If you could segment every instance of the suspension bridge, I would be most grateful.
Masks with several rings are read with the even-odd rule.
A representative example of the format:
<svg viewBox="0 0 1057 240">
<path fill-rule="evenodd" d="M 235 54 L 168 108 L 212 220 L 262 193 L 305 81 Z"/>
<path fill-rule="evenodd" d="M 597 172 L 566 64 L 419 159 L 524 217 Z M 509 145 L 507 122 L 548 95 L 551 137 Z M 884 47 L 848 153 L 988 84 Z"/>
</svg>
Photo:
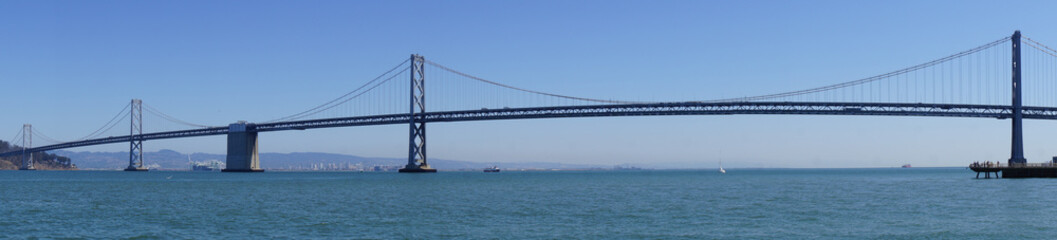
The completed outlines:
<svg viewBox="0 0 1057 240">
<path fill-rule="evenodd" d="M 809 89 L 745 97 L 663 102 L 628 101 L 563 95 L 517 87 L 464 73 L 415 55 L 342 96 L 298 113 L 260 122 L 241 121 L 221 126 L 191 123 L 169 115 L 137 99 L 133 100 L 101 127 L 81 138 L 70 140 L 53 139 L 28 123 L 12 139 L 12 143 L 22 142 L 14 151 L 0 153 L 0 157 L 22 156 L 20 170 L 33 170 L 33 153 L 61 149 L 126 142 L 130 145 L 128 171 L 145 171 L 142 146 L 144 141 L 219 135 L 227 135 L 227 172 L 261 172 L 258 155 L 258 133 L 265 132 L 343 127 L 404 124 L 409 125 L 407 165 L 400 172 L 436 172 L 427 162 L 426 127 L 428 123 L 520 119 L 637 116 L 763 114 L 901 116 L 982 118 L 1007 119 L 1011 120 L 1011 151 L 1008 164 L 1024 164 L 1022 119 L 1040 119 L 1057 120 L 1057 50 L 1017 33 L 942 58 L 875 76 Z M 33 147 L 33 137 L 46 141 L 48 145 Z M 168 128 L 144 129 L 146 122 L 160 126 Z M 127 121 L 129 132 L 118 127 Z"/>
</svg>

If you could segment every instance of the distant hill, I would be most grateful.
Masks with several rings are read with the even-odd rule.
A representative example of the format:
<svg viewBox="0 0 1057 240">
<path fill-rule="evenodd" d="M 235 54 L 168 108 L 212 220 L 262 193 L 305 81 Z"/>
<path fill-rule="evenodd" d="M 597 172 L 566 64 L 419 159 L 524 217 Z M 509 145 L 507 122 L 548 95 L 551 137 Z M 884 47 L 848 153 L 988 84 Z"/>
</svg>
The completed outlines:
<svg viewBox="0 0 1057 240">
<path fill-rule="evenodd" d="M 335 165 L 339 166 L 356 165 L 367 167 L 372 166 L 402 166 L 406 164 L 407 160 L 403 158 L 384 158 L 310 152 L 297 152 L 293 153 L 260 153 L 261 168 L 268 169 L 311 169 L 313 164 L 327 166 Z M 488 163 L 438 159 L 429 159 L 430 164 L 433 168 L 450 170 L 463 169 L 481 169 L 495 165 L 507 169 L 574 169 L 597 168 L 602 167 L 597 165 L 552 163 L 542 162 L 512 163 Z M 128 152 L 77 152 L 58 150 L 52 153 L 68 157 L 82 169 L 123 169 L 128 166 L 129 156 Z M 144 164 L 149 167 L 160 169 L 189 169 L 187 154 L 169 150 L 161 150 L 156 152 L 144 152 Z M 201 162 L 213 160 L 224 162 L 227 156 L 222 154 L 194 153 L 190 155 L 192 161 Z"/>
</svg>

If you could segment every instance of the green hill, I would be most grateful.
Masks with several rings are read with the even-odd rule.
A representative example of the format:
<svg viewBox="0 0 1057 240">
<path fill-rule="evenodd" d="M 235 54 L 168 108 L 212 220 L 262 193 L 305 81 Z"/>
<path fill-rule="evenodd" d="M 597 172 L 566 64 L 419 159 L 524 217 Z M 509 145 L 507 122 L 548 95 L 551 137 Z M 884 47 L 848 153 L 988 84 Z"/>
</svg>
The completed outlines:
<svg viewBox="0 0 1057 240">
<path fill-rule="evenodd" d="M 34 168 L 41 170 L 76 170 L 77 166 L 71 163 L 70 158 L 53 154 L 50 154 L 46 153 L 37 153 L 33 154 L 33 158 Z M 0 170 L 17 170 L 22 162 L 22 156 L 13 156 L 0 158 Z M 20 150 L 23 148 L 4 141 L 0 141 L 0 152 L 4 152 Z"/>
</svg>

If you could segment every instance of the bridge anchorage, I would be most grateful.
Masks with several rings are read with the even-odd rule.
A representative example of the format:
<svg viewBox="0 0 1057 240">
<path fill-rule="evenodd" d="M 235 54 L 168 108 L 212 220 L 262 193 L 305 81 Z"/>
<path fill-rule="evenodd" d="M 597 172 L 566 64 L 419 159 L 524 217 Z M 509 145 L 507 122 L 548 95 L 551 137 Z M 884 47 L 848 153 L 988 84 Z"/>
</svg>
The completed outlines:
<svg viewBox="0 0 1057 240">
<path fill-rule="evenodd" d="M 227 151 L 226 168 L 221 172 L 263 172 L 264 170 L 260 168 L 259 163 L 257 132 L 256 125 L 245 121 L 241 121 L 229 125 L 227 136 L 228 141 Z"/>
</svg>

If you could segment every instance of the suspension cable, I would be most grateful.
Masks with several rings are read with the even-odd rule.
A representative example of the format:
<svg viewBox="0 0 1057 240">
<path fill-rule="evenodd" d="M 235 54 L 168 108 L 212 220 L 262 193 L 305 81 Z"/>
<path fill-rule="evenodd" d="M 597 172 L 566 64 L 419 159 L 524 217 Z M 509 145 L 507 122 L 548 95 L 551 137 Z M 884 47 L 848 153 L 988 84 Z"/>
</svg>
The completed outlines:
<svg viewBox="0 0 1057 240">
<path fill-rule="evenodd" d="M 19 130 L 9 143 L 12 146 L 14 146 L 15 140 L 19 139 L 19 136 L 22 136 L 22 134 L 24 130 L 24 128 Z"/>
<path fill-rule="evenodd" d="M 123 109 L 109 121 L 98 129 L 84 137 L 78 140 L 83 140 L 96 137 L 96 135 L 101 134 L 114 127 L 110 125 L 116 124 L 119 117 L 128 115 L 125 113 L 131 107 L 131 103 L 127 104 L 124 109 Z"/>
<path fill-rule="evenodd" d="M 319 109 L 326 108 L 323 110 L 329 109 L 348 101 L 348 99 L 337 104 L 333 104 L 361 90 L 398 69 L 405 64 L 409 63 L 410 59 L 405 59 L 405 60 L 384 73 L 369 81 L 357 88 L 339 97 L 317 106 L 307 110 L 291 115 L 267 121 L 265 123 L 270 123 L 294 119 L 298 119 L 307 116 L 320 112 Z M 365 91 L 370 91 L 372 88 Z"/>
<path fill-rule="evenodd" d="M 1041 47 L 1046 49 L 1048 53 L 1057 53 L 1057 50 L 1056 50 L 1038 42 L 1032 39 L 1022 35 L 1021 37 L 1029 42 L 1029 46 L 1031 44 L 1038 45 L 1032 47 L 1039 48 L 1041 45 Z M 1042 50 L 1044 49 L 1040 49 L 1038 50 Z"/>
<path fill-rule="evenodd" d="M 65 141 L 57 140 L 46 135 L 39 131 L 38 128 L 33 128 L 31 131 L 32 136 L 38 137 L 43 140 L 51 142 L 57 144 L 65 143 L 71 141 Z"/>
<path fill-rule="evenodd" d="M 113 117 L 106 123 L 96 130 L 83 137 L 73 140 L 68 141 L 60 140 L 48 136 L 44 134 L 36 128 L 30 134 L 35 134 L 40 136 L 44 140 L 58 144 L 76 141 L 80 141 L 89 139 L 97 137 L 107 132 L 115 127 L 120 122 L 128 117 L 126 113 L 130 109 L 131 103 L 125 106 L 120 112 Z M 20 133 L 24 135 L 26 133 Z"/>
<path fill-rule="evenodd" d="M 755 96 L 735 98 L 718 99 L 705 101 L 702 102 L 736 102 L 762 100 L 786 97 L 825 91 L 842 88 L 860 85 L 867 83 L 918 70 L 944 63 L 967 55 L 982 51 L 1006 42 L 1010 41 L 1011 37 L 1004 37 L 994 41 L 974 48 L 951 55 L 921 64 L 916 65 L 891 72 L 878 75 L 857 80 L 802 90 Z"/>
<path fill-rule="evenodd" d="M 284 120 L 294 120 L 313 115 L 323 111 L 325 111 L 340 105 L 357 98 L 362 95 L 367 93 L 381 85 L 401 75 L 399 74 L 395 74 L 379 82 L 363 91 L 344 100 L 335 104 L 326 107 L 294 118 L 289 118 Z M 412 67 L 408 66 L 403 70 L 399 71 L 401 72 L 409 70 Z M 275 122 L 274 120 L 269 122 Z"/>
<path fill-rule="evenodd" d="M 1057 52 L 1051 52 L 1052 49 L 1048 49 L 1049 48 L 1044 46 L 1034 44 L 1030 42 L 1024 42 L 1025 44 L 1026 45 L 1036 49 L 1045 54 L 1052 56 L 1057 57 Z M 1046 48 L 1048 48 L 1047 49 L 1043 49 Z"/>
<path fill-rule="evenodd" d="M 121 116 L 123 117 L 114 122 L 108 127 L 104 130 L 93 136 L 87 137 L 80 140 L 85 140 L 90 138 L 94 138 L 98 137 L 107 132 L 108 132 L 115 127 L 120 123 L 126 119 L 130 116 L 126 114 Z"/>
<path fill-rule="evenodd" d="M 155 115 L 171 122 L 182 124 L 188 126 L 203 128 L 213 127 L 210 126 L 199 124 L 192 123 L 178 119 L 162 112 L 156 109 L 145 103 L 142 105 L 146 108 L 147 112 Z"/>
<path fill-rule="evenodd" d="M 584 101 L 601 103 L 622 104 L 645 103 L 651 103 L 649 102 L 626 101 L 614 100 L 609 100 L 589 98 L 577 97 L 543 92 L 525 89 L 503 84 L 478 77 L 461 72 L 455 70 L 425 59 L 425 62 L 431 65 L 461 76 L 496 86 L 519 91 L 536 94 L 567 99 Z"/>
</svg>

